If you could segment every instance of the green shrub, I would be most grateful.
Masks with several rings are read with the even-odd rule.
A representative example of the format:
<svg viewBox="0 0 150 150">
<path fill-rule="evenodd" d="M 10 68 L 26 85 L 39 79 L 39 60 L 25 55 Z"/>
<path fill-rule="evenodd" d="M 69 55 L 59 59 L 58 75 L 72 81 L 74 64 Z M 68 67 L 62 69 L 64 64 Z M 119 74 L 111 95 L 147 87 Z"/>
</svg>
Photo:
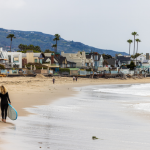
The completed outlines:
<svg viewBox="0 0 150 150">
<path fill-rule="evenodd" d="M 0 69 L 5 69 L 5 66 L 1 64 L 0 65 Z"/>
<path fill-rule="evenodd" d="M 86 69 L 86 71 L 91 71 L 91 67 L 90 69 Z"/>
<path fill-rule="evenodd" d="M 70 72 L 70 69 L 66 68 L 59 68 L 59 71 L 62 72 Z"/>
<path fill-rule="evenodd" d="M 39 63 L 29 63 L 26 65 L 28 69 L 31 67 L 32 64 L 32 69 L 34 69 L 34 64 L 36 68 L 37 69 L 43 69 L 41 68 L 45 69 L 49 68 L 48 67 Z"/>
<path fill-rule="evenodd" d="M 134 70 L 135 66 L 134 62 L 132 60 L 130 64 L 131 65 L 127 65 L 127 68 L 130 68 L 130 70 Z"/>
</svg>

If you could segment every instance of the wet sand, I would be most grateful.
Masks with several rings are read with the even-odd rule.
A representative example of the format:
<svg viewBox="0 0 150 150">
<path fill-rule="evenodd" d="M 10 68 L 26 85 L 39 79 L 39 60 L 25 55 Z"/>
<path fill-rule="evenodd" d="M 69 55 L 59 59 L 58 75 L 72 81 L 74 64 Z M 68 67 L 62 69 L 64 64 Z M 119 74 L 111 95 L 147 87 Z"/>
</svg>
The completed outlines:
<svg viewBox="0 0 150 150">
<path fill-rule="evenodd" d="M 24 108 L 28 108 L 40 105 L 46 105 L 54 102 L 58 99 L 65 97 L 69 97 L 78 94 L 78 92 L 73 90 L 74 87 L 79 87 L 91 85 L 112 84 L 127 84 L 146 83 L 150 83 L 150 78 L 138 79 L 129 79 L 125 80 L 115 79 L 90 79 L 78 78 L 78 81 L 72 81 L 72 78 L 64 78 L 66 77 L 60 78 L 59 77 L 55 78 L 56 82 L 53 86 L 52 82 L 52 78 L 40 78 L 20 77 L 16 77 L 12 78 L 1 78 L 0 80 L 0 84 L 5 86 L 8 90 L 9 94 L 13 107 L 15 107 L 18 112 L 19 116 L 24 116 L 31 115 L 31 112 L 26 111 Z M 1 132 L 3 128 L 9 128 L 7 127 L 13 126 L 13 122 L 11 122 L 8 118 L 8 123 L 4 123 L 0 122 L 0 130 Z M 0 138 L 0 143 L 2 140 L 2 138 Z M 12 123 L 10 125 L 9 121 L 10 122 Z"/>
<path fill-rule="evenodd" d="M 25 116 L 31 114 L 24 109 L 24 108 L 31 107 L 35 105 L 43 105 L 48 104 L 59 98 L 70 96 L 73 94 L 78 93 L 71 88 L 76 87 L 80 87 L 88 85 L 92 85 L 111 84 L 124 84 L 145 83 L 150 83 L 150 78 L 136 79 L 129 79 L 125 80 L 115 79 L 96 79 L 78 78 L 78 81 L 73 81 L 71 77 L 55 77 L 56 81 L 54 85 L 52 82 L 52 78 L 48 78 L 24 77 L 16 77 L 10 78 L 12 77 L 9 77 L 5 78 L 0 78 L 0 85 L 4 85 L 7 89 L 9 93 L 10 99 L 12 103 L 13 106 L 17 109 L 19 116 Z M 1 122 L 0 125 L 1 127 Z"/>
<path fill-rule="evenodd" d="M 5 150 L 9 150 L 12 146 L 14 149 L 29 150 L 36 150 L 40 148 L 43 149 L 51 149 L 55 150 L 62 149 L 68 150 L 85 149 L 93 150 L 97 149 L 114 150 L 139 150 L 143 149 L 145 150 L 149 150 L 150 145 L 149 141 L 150 137 L 150 113 L 142 112 L 133 108 L 135 104 L 142 103 L 150 103 L 149 96 L 143 96 L 128 94 L 132 91 L 137 91 L 141 90 L 143 85 L 137 84 L 132 85 L 130 84 L 120 84 L 116 85 L 112 84 L 106 85 L 97 85 L 85 86 L 74 88 L 75 92 L 70 97 L 66 97 L 53 101 L 49 104 L 32 107 L 25 109 L 30 112 L 30 115 L 22 117 L 19 116 L 18 120 L 14 122 L 14 125 L 7 127 L 2 131 L 0 131 L 0 137 L 8 140 L 4 142 L 6 143 L 0 145 L 0 149 Z M 92 136 L 98 137 L 98 140 L 92 140 Z M 123 92 L 123 88 L 127 93 L 121 93 L 120 88 Z M 150 83 L 144 90 L 148 87 L 150 90 Z M 111 92 L 107 92 L 107 89 L 111 89 Z M 36 114 L 38 115 L 31 115 L 31 113 Z M 117 90 L 119 93 L 115 94 Z M 11 123 L 13 121 L 7 120 Z"/>
</svg>

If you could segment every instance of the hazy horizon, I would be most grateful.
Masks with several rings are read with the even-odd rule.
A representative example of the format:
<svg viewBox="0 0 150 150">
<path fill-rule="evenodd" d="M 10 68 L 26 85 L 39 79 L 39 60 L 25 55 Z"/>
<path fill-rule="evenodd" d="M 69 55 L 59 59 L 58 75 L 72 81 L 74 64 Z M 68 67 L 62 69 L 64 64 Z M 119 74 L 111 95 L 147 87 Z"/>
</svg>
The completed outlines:
<svg viewBox="0 0 150 150">
<path fill-rule="evenodd" d="M 107 0 L 104 1 L 100 0 L 92 0 L 94 1 L 86 0 L 71 0 L 73 1 L 65 0 L 44 0 L 44 2 L 41 0 L 0 0 L 1 25 L 0 26 L 2 28 L 10 30 L 33 31 L 41 32 L 54 35 L 56 33 L 60 34 L 63 39 L 71 41 L 72 40 L 76 42 L 82 42 L 83 44 L 102 49 L 118 51 L 123 52 L 129 52 L 129 46 L 127 42 L 128 39 L 133 39 L 131 32 L 137 31 L 139 35 L 138 38 L 142 41 L 139 45 L 139 53 L 144 53 L 149 52 L 150 44 L 148 40 L 149 31 L 148 30 L 150 22 L 148 19 L 149 13 L 150 12 L 149 7 L 150 1 L 146 0 L 128 0 L 124 1 L 114 0 L 115 1 Z M 131 48 L 131 54 L 133 51 L 133 42 Z"/>
</svg>

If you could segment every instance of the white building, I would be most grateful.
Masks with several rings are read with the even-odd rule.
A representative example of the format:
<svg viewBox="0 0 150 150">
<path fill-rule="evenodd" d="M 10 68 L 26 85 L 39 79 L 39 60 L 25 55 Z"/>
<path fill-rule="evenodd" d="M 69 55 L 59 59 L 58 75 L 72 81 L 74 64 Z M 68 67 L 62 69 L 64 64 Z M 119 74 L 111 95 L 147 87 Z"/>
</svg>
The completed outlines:
<svg viewBox="0 0 150 150">
<path fill-rule="evenodd" d="M 8 52 L 4 50 L 2 49 L 4 48 L 0 48 L 0 64 L 2 64 L 7 68 L 14 68 L 12 67 L 18 68 L 22 68 L 22 53 L 20 52 Z"/>
<path fill-rule="evenodd" d="M 76 67 L 85 67 L 89 66 L 89 67 L 94 65 L 94 62 L 91 56 L 88 58 L 86 56 L 85 51 L 80 52 L 80 51 L 76 53 L 64 53 L 62 50 L 61 55 L 62 56 L 67 58 L 67 62 L 68 61 L 76 63 Z"/>
<path fill-rule="evenodd" d="M 146 56 L 143 54 L 141 54 L 141 55 L 137 57 L 138 58 L 136 59 L 142 63 L 146 60 Z"/>
</svg>

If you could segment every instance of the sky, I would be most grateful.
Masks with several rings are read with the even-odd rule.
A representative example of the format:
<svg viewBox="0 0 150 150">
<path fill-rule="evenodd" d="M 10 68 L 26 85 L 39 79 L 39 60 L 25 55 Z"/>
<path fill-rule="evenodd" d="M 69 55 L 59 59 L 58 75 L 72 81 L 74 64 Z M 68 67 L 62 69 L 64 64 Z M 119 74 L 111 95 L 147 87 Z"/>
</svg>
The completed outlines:
<svg viewBox="0 0 150 150">
<path fill-rule="evenodd" d="M 150 34 L 150 10 L 149 8 L 150 4 L 150 0 L 0 0 L 0 28 L 27 31 L 37 31 L 53 35 L 57 33 L 60 34 L 63 39 L 77 42 L 81 42 L 87 45 L 92 46 L 97 48 L 113 50 L 123 52 L 129 52 L 129 46 L 127 42 L 128 38 L 133 40 L 131 33 L 135 31 L 140 35 L 135 38 L 139 38 L 142 41 L 139 44 L 139 53 L 145 53 L 149 52 L 150 48 L 149 36 Z M 131 45 L 131 54 L 133 51 L 133 42 Z"/>
</svg>

